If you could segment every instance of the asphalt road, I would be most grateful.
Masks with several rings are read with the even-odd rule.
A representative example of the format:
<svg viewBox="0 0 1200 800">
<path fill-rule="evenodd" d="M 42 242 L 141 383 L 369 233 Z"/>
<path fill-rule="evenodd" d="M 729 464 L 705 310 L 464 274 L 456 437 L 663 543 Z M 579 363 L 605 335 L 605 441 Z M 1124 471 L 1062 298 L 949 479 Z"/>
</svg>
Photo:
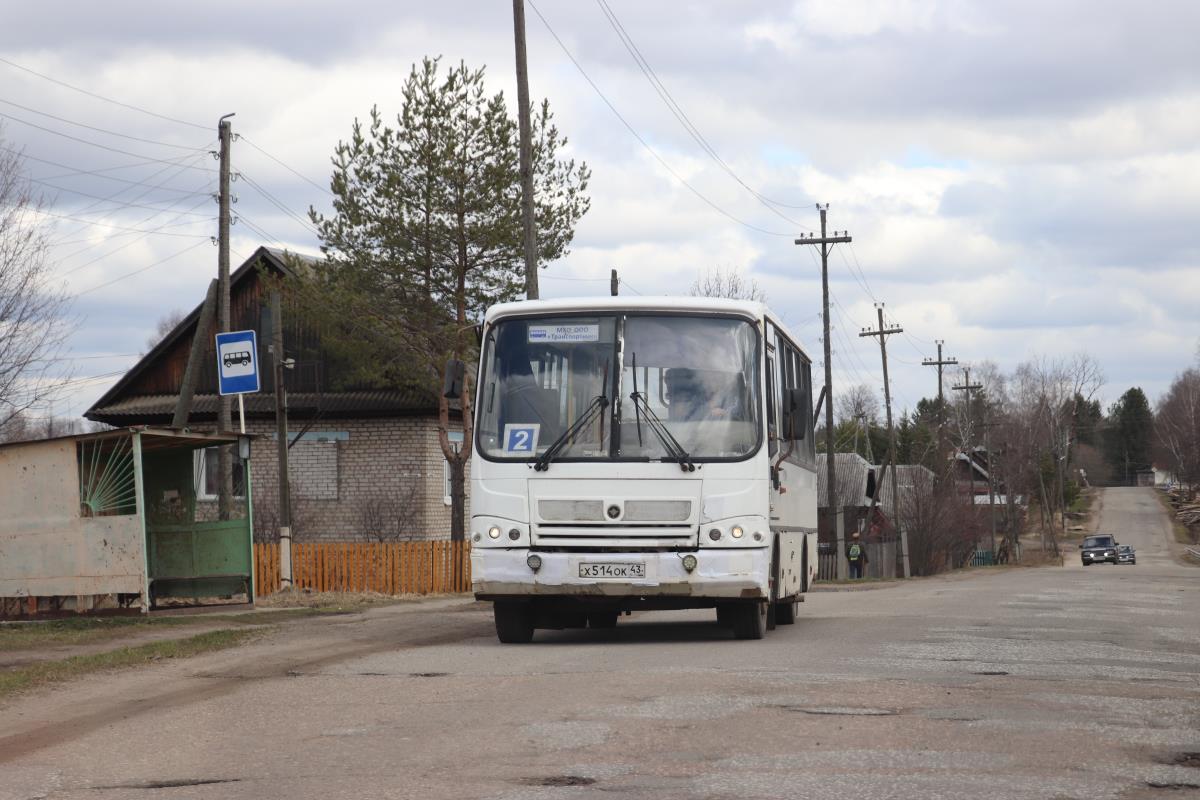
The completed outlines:
<svg viewBox="0 0 1200 800">
<path fill-rule="evenodd" d="M 661 613 L 625 618 L 614 632 L 541 632 L 532 646 L 500 646 L 484 606 L 454 601 L 379 609 L 356 617 L 313 620 L 236 651 L 87 680 L 0 707 L 0 798 L 520 798 L 1122 798 L 1200 795 L 1200 571 L 1172 561 L 1165 518 L 1149 489 L 1108 490 L 1099 528 L 1138 548 L 1138 565 L 1081 567 L 1073 552 L 1063 568 L 981 570 L 867 590 L 811 594 L 796 624 L 757 642 L 736 642 L 704 613 Z"/>
</svg>

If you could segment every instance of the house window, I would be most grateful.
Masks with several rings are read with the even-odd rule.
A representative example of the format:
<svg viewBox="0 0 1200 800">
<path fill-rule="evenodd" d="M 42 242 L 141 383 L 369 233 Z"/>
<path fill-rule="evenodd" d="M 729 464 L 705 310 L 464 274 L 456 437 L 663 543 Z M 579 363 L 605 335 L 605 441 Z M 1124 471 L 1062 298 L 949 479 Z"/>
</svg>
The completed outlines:
<svg viewBox="0 0 1200 800">
<path fill-rule="evenodd" d="M 202 501 L 214 501 L 218 499 L 219 487 L 218 446 L 194 451 L 194 466 L 196 498 Z M 244 466 L 242 460 L 236 457 L 236 453 L 231 453 L 234 495 L 236 499 L 244 499 Z"/>
<path fill-rule="evenodd" d="M 443 482 L 444 494 L 443 501 L 444 505 L 448 506 L 452 505 L 452 495 L 451 472 L 449 461 L 443 460 Z M 448 436 L 451 446 L 456 453 L 460 450 L 463 440 L 463 432 L 449 431 Z"/>
</svg>

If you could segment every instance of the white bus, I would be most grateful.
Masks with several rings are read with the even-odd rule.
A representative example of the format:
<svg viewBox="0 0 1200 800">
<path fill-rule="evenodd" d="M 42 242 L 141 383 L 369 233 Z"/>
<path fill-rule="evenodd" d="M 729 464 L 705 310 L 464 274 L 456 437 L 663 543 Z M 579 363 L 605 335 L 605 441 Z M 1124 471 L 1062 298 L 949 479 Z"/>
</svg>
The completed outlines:
<svg viewBox="0 0 1200 800">
<path fill-rule="evenodd" d="M 502 642 L 529 642 L 536 628 L 613 627 L 622 613 L 642 609 L 715 608 L 718 623 L 731 627 L 738 638 L 759 639 L 770 626 L 794 622 L 797 605 L 817 575 L 817 505 L 810 359 L 773 313 L 760 303 L 703 298 L 610 298 L 525 301 L 496 305 L 485 314 L 477 387 L 470 501 L 471 567 L 476 598 L 493 601 L 497 635 Z"/>
</svg>

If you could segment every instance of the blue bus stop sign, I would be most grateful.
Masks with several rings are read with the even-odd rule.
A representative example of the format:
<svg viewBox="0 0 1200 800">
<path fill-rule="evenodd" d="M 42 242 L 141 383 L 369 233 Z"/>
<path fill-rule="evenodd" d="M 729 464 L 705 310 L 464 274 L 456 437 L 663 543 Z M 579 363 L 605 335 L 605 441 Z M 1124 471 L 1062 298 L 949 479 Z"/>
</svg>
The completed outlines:
<svg viewBox="0 0 1200 800">
<path fill-rule="evenodd" d="M 251 330 L 216 334 L 216 345 L 218 364 L 218 387 L 220 396 L 260 392 L 260 386 L 256 332 Z"/>
</svg>

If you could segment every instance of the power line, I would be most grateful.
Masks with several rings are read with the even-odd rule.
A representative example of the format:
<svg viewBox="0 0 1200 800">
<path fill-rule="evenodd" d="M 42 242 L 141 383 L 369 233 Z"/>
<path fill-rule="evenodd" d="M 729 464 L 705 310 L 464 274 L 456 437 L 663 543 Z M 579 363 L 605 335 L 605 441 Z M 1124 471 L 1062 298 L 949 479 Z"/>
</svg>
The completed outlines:
<svg viewBox="0 0 1200 800">
<path fill-rule="evenodd" d="M 33 178 L 28 178 L 31 182 L 71 194 L 104 202 L 113 202 L 113 197 L 104 197 L 53 184 Z M 126 202 L 117 204 L 115 208 L 104 210 L 100 212 L 106 214 L 121 208 L 129 208 L 160 211 L 163 209 L 156 209 L 155 205 Z M 149 203 L 172 204 L 180 202 L 181 198 L 156 200 Z M 76 214 L 87 213 L 77 209 Z M 209 216 L 202 214 L 195 214 L 199 216 Z"/>
<path fill-rule="evenodd" d="M 196 223 L 191 220 L 180 222 L 169 221 L 148 231 L 142 232 L 140 236 L 110 251 L 95 257 L 63 273 L 60 277 L 65 277 L 81 270 L 99 261 L 104 260 L 133 245 L 152 234 L 159 233 L 165 228 L 180 225 L 190 225 Z M 187 213 L 207 202 L 207 197 L 186 211 L 179 212 L 173 219 L 177 219 L 180 214 Z M 64 261 L 79 253 L 74 253 L 63 259 Z M 142 222 L 144 222 L 157 215 L 153 215 Z M 211 238 L 209 235 L 203 238 Z"/>
<path fill-rule="evenodd" d="M 50 82 L 94 98 L 157 118 L 184 125 L 205 130 L 210 130 L 210 126 L 195 123 L 161 114 L 130 104 L 115 100 L 81 88 L 44 74 L 7 59 L 0 57 L 0 62 L 38 77 Z"/>
<path fill-rule="evenodd" d="M 0 145 L 0 150 L 17 156 L 23 160 L 33 161 L 73 171 L 49 176 L 42 176 L 39 180 L 56 180 L 62 178 L 86 175 L 113 181 L 136 185 L 145 185 L 140 182 L 103 174 L 111 171 L 135 168 L 161 162 L 156 159 L 138 161 L 130 164 L 94 169 L 80 169 L 74 166 L 30 155 L 22 150 L 18 150 Z M 182 163 L 188 159 L 185 155 L 170 163 Z M 161 187 L 168 191 L 183 191 L 167 187 Z"/>
<path fill-rule="evenodd" d="M 203 151 L 205 148 L 176 144 L 134 136 L 86 124 L 52 114 L 8 100 L 0 98 L 0 102 L 10 106 L 64 123 L 113 136 L 147 144 L 193 151 Z"/>
<path fill-rule="evenodd" d="M 253 222 L 243 214 L 239 214 L 234 220 L 239 220 L 253 231 L 266 240 L 283 246 L 284 242 L 278 237 L 274 236 Z"/>
<path fill-rule="evenodd" d="M 239 177 L 244 180 L 261 195 L 288 217 L 299 224 L 314 235 L 320 237 L 320 233 L 306 220 L 289 208 L 281 201 L 260 185 L 244 172 L 238 172 Z"/>
<path fill-rule="evenodd" d="M 119 154 L 126 155 L 152 162 L 168 164 L 178 162 L 165 159 L 154 158 L 143 154 L 116 148 L 49 128 L 11 115 L 0 112 L 0 117 L 58 136 L 87 145 Z M 196 166 L 190 168 L 208 172 L 216 172 L 212 169 Z"/>
<path fill-rule="evenodd" d="M 239 139 L 289 171 L 301 179 L 328 195 L 333 197 L 333 193 L 328 188 L 324 187 L 313 181 L 270 153 L 265 150 L 247 138 L 243 134 L 239 134 Z"/>
<path fill-rule="evenodd" d="M 608 282 L 612 279 L 608 277 L 599 278 L 585 277 L 562 276 L 548 275 L 543 275 L 542 278 L 545 279 L 567 281 L 601 282 Z"/>
<path fill-rule="evenodd" d="M 791 238 L 794 234 L 768 230 L 744 221 L 730 213 L 703 194 L 671 167 L 646 141 L 616 108 L 599 88 L 531 0 L 526 0 L 560 48 L 603 102 L 647 152 L 673 177 L 699 199 L 721 215 L 746 228 L 766 235 Z"/>
<path fill-rule="evenodd" d="M 190 160 L 178 165 L 173 172 L 161 181 L 155 184 L 143 183 L 146 189 L 125 202 L 135 202 L 145 197 L 156 189 L 162 188 L 171 180 L 182 173 L 191 162 L 197 161 L 205 156 L 198 154 Z M 84 207 L 81 211 L 86 211 L 95 207 L 101 202 L 117 202 L 116 199 L 127 192 L 132 188 L 127 186 L 116 191 L 102 201 L 96 201 Z M 160 168 L 144 180 L 148 181 L 157 178 L 170 169 L 171 165 Z M 148 222 L 168 210 L 170 208 L 157 211 L 141 220 L 137 224 Z M 194 196 L 206 188 L 207 181 L 188 194 Z M 188 195 L 184 195 L 170 205 L 183 202 Z M 103 212 L 111 218 L 111 212 L 115 212 L 118 208 L 113 208 Z M 199 207 L 199 202 L 189 210 Z M 72 253 L 67 258 L 72 257 L 78 253 Z"/>
<path fill-rule="evenodd" d="M 206 243 L 207 242 L 197 242 L 167 257 L 159 260 L 137 270 L 124 274 L 116 278 L 106 282 L 78 292 L 72 297 L 77 298 L 81 296 L 98 290 L 122 281 L 126 279 L 142 273 L 152 268 L 174 259 Z"/>
<path fill-rule="evenodd" d="M 748 185 L 716 151 L 691 120 L 672 95 L 605 0 L 597 0 L 598 5 L 612 28 L 643 74 L 675 118 L 702 150 L 732 178 L 765 207 L 783 220 L 806 230 L 810 229 L 778 211 L 775 206 L 790 208 L 804 208 L 801 206 L 791 205 L 772 200 Z"/>
<path fill-rule="evenodd" d="M 70 215 L 57 214 L 45 211 L 39 211 L 38 213 L 42 215 L 81 223 L 85 225 L 103 227 L 108 227 L 120 230 L 138 233 L 147 233 L 178 237 L 198 237 L 207 239 L 211 236 L 204 234 L 164 233 L 156 229 L 147 229 L 133 228 L 115 225 L 105 222 L 97 222 Z"/>
</svg>

